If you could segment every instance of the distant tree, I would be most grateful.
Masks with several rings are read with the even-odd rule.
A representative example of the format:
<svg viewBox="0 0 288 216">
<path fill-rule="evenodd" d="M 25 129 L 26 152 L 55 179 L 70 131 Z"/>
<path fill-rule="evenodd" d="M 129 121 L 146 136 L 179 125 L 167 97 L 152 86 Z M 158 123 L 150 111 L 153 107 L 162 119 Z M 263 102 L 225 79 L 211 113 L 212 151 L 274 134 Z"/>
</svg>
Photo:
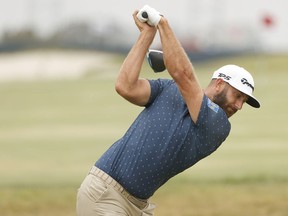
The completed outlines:
<svg viewBox="0 0 288 216">
<path fill-rule="evenodd" d="M 2 39 L 2 43 L 9 43 L 13 42 L 20 43 L 27 43 L 31 44 L 37 42 L 37 44 L 40 40 L 40 39 L 34 31 L 34 30 L 33 30 L 29 28 L 25 29 L 17 31 L 5 31 L 3 34 Z"/>
<path fill-rule="evenodd" d="M 39 47 L 39 46 L 42 42 L 40 38 L 38 36 L 32 29 L 28 28 L 16 31 L 4 31 L 1 42 L 0 47 L 0 51 L 11 51 L 23 49 L 29 49 Z"/>
</svg>

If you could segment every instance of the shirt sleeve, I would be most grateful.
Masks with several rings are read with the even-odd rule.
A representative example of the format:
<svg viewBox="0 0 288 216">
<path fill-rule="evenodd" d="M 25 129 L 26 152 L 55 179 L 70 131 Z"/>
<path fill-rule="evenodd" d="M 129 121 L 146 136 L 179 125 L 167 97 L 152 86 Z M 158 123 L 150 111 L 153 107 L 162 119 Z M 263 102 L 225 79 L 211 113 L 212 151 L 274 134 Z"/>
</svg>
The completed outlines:
<svg viewBox="0 0 288 216">
<path fill-rule="evenodd" d="M 198 131 L 198 135 L 197 139 L 199 140 L 199 144 L 197 147 L 199 152 L 206 156 L 210 154 L 216 150 L 225 140 L 229 134 L 231 129 L 231 125 L 226 114 L 223 109 L 216 104 L 211 101 L 205 94 L 202 103 L 201 108 L 196 126 Z"/>
<path fill-rule="evenodd" d="M 173 80 L 165 79 L 159 79 L 155 80 L 148 80 L 150 84 L 151 90 L 151 92 L 150 97 L 148 102 L 145 106 L 145 107 L 149 107 L 158 96 L 159 95 L 160 95 L 164 88 L 172 84 L 173 82 Z"/>
</svg>

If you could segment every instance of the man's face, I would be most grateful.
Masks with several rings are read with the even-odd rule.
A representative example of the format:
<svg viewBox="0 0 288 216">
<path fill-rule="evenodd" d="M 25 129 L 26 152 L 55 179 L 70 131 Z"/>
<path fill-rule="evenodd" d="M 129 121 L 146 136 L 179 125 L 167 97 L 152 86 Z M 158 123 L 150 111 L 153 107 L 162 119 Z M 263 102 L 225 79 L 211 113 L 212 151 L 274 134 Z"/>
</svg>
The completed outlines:
<svg viewBox="0 0 288 216">
<path fill-rule="evenodd" d="M 213 102 L 217 104 L 224 110 L 227 115 L 228 118 L 235 114 L 237 111 L 242 109 L 243 104 L 247 101 L 248 97 L 247 95 L 241 92 L 233 87 L 227 83 L 225 83 L 225 85 L 222 91 L 214 95 Z"/>
</svg>

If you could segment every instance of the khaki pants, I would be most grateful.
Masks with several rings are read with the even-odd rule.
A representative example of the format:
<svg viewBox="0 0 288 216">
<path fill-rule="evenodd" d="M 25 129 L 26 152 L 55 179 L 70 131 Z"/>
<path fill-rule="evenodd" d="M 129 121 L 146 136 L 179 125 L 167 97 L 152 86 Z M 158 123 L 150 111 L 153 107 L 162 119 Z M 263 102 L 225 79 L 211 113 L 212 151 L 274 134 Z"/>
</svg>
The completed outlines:
<svg viewBox="0 0 288 216">
<path fill-rule="evenodd" d="M 152 216 L 155 205 L 150 203 L 146 200 L 137 199 L 131 195 L 118 183 L 114 179 L 104 172 L 96 167 L 93 167 L 82 183 L 78 191 L 77 198 L 77 216 L 119 216 L 117 215 L 126 216 Z"/>
</svg>

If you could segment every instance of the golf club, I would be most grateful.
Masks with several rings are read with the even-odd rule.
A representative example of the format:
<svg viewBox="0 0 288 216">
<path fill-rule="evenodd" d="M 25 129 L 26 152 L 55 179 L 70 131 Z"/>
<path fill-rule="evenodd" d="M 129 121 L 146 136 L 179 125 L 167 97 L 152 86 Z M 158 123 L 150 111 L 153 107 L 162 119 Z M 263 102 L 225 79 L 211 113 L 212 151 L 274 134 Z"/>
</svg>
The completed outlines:
<svg viewBox="0 0 288 216">
<path fill-rule="evenodd" d="M 152 68 L 155 73 L 162 72 L 166 69 L 166 67 L 164 63 L 163 56 L 163 52 L 158 50 L 149 49 L 146 56 L 149 64 L 151 68 Z"/>
</svg>

